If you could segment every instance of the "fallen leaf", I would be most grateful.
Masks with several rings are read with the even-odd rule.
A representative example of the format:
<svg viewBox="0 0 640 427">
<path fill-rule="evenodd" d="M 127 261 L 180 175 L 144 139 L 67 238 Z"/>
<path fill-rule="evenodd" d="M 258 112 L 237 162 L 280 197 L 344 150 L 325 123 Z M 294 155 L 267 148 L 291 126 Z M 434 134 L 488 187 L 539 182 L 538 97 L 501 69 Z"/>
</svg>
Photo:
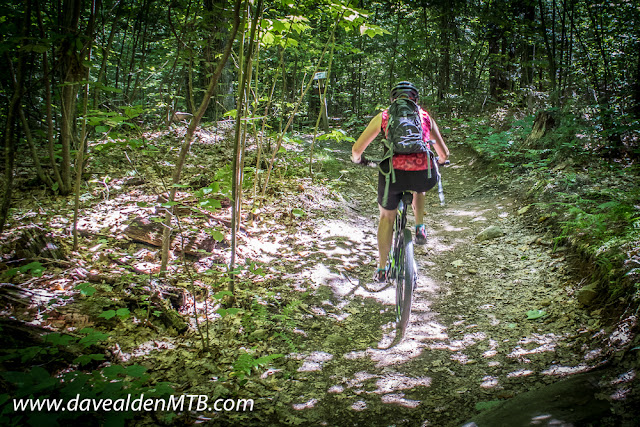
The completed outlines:
<svg viewBox="0 0 640 427">
<path fill-rule="evenodd" d="M 527 320 L 534 320 L 542 317 L 546 315 L 546 312 L 543 310 L 529 310 L 531 311 L 527 311 Z"/>
</svg>

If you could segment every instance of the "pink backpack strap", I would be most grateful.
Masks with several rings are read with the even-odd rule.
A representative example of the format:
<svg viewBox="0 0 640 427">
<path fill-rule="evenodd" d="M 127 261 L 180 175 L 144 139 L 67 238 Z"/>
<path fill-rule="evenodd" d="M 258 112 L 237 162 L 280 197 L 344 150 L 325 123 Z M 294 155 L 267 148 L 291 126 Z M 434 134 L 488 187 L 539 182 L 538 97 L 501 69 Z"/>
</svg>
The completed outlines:
<svg viewBox="0 0 640 427">
<path fill-rule="evenodd" d="M 431 124 L 431 120 L 429 115 L 426 111 L 421 108 L 420 109 L 420 113 L 422 118 L 423 136 L 423 140 L 428 142 L 431 138 L 430 139 Z"/>
<path fill-rule="evenodd" d="M 382 112 L 381 121 L 381 129 L 386 139 L 387 135 L 388 117 L 388 109 Z"/>
</svg>

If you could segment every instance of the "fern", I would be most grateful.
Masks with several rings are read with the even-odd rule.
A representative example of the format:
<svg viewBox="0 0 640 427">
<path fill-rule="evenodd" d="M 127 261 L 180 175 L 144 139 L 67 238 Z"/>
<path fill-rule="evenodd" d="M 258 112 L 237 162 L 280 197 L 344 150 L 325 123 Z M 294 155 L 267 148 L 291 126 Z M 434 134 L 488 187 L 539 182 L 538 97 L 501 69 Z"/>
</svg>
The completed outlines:
<svg viewBox="0 0 640 427">
<path fill-rule="evenodd" d="M 268 364 L 273 360 L 283 356 L 282 354 L 275 354 L 263 356 L 255 359 L 254 356 L 248 353 L 242 353 L 233 364 L 233 370 L 232 375 L 238 378 L 239 381 L 244 381 L 251 373 L 255 368 Z"/>
<path fill-rule="evenodd" d="M 299 350 L 293 341 L 293 340 L 289 335 L 289 334 L 281 332 L 277 332 L 274 336 L 279 337 L 288 345 L 290 352 L 296 352 Z"/>
<path fill-rule="evenodd" d="M 294 329 L 297 323 L 291 315 L 296 311 L 297 307 L 303 302 L 297 299 L 290 302 L 283 308 L 282 313 L 278 315 L 274 315 L 273 318 L 280 321 L 286 329 Z"/>
<path fill-rule="evenodd" d="M 297 321 L 295 317 L 295 313 L 302 302 L 299 298 L 289 302 L 283 307 L 275 307 L 280 312 L 277 314 L 272 314 L 268 309 L 266 305 L 255 298 L 251 306 L 251 310 L 246 312 L 242 319 L 243 326 L 248 333 L 261 328 L 266 328 L 270 330 L 275 330 L 274 337 L 279 337 L 287 344 L 290 349 L 295 349 L 295 345 L 292 338 L 292 332 L 297 326 Z"/>
<path fill-rule="evenodd" d="M 613 268 L 613 264 L 611 260 L 607 257 L 605 256 L 600 256 L 595 259 L 595 262 L 597 266 L 605 273 L 606 273 L 610 272 Z"/>
</svg>

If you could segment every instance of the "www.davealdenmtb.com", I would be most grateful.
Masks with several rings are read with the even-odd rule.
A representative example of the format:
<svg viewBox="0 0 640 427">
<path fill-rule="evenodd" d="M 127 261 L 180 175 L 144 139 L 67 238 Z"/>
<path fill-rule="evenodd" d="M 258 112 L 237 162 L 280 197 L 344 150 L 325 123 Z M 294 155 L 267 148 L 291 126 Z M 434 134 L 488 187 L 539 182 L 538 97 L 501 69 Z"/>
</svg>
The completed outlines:
<svg viewBox="0 0 640 427">
<path fill-rule="evenodd" d="M 392 244 L 386 266 L 388 282 L 395 285 L 396 295 L 395 308 L 397 337 L 403 337 L 410 318 L 413 293 L 417 284 L 418 277 L 417 266 L 414 259 L 414 249 L 411 231 L 406 228 L 408 206 L 412 204 L 413 198 L 413 192 L 403 192 L 398 208 L 393 230 Z M 437 162 L 435 157 L 434 162 L 435 171 L 438 177 L 438 191 L 441 205 L 444 205 L 444 194 Z M 380 162 L 362 157 L 360 164 L 367 166 L 376 165 Z"/>
</svg>

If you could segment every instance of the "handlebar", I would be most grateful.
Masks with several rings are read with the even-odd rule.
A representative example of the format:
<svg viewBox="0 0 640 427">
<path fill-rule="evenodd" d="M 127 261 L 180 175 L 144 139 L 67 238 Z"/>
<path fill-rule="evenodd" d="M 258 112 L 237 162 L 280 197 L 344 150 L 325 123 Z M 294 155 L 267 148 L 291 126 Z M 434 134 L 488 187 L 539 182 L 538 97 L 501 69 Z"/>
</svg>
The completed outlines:
<svg viewBox="0 0 640 427">
<path fill-rule="evenodd" d="M 378 165 L 380 162 L 380 160 L 369 159 L 367 158 L 363 155 L 361 155 L 361 158 L 359 163 L 356 163 L 363 166 L 374 167 L 378 166 Z"/>
<path fill-rule="evenodd" d="M 440 163 L 439 161 L 439 157 L 436 157 L 435 159 L 438 166 L 446 166 L 450 165 L 450 160 L 446 160 L 444 163 Z"/>
</svg>

